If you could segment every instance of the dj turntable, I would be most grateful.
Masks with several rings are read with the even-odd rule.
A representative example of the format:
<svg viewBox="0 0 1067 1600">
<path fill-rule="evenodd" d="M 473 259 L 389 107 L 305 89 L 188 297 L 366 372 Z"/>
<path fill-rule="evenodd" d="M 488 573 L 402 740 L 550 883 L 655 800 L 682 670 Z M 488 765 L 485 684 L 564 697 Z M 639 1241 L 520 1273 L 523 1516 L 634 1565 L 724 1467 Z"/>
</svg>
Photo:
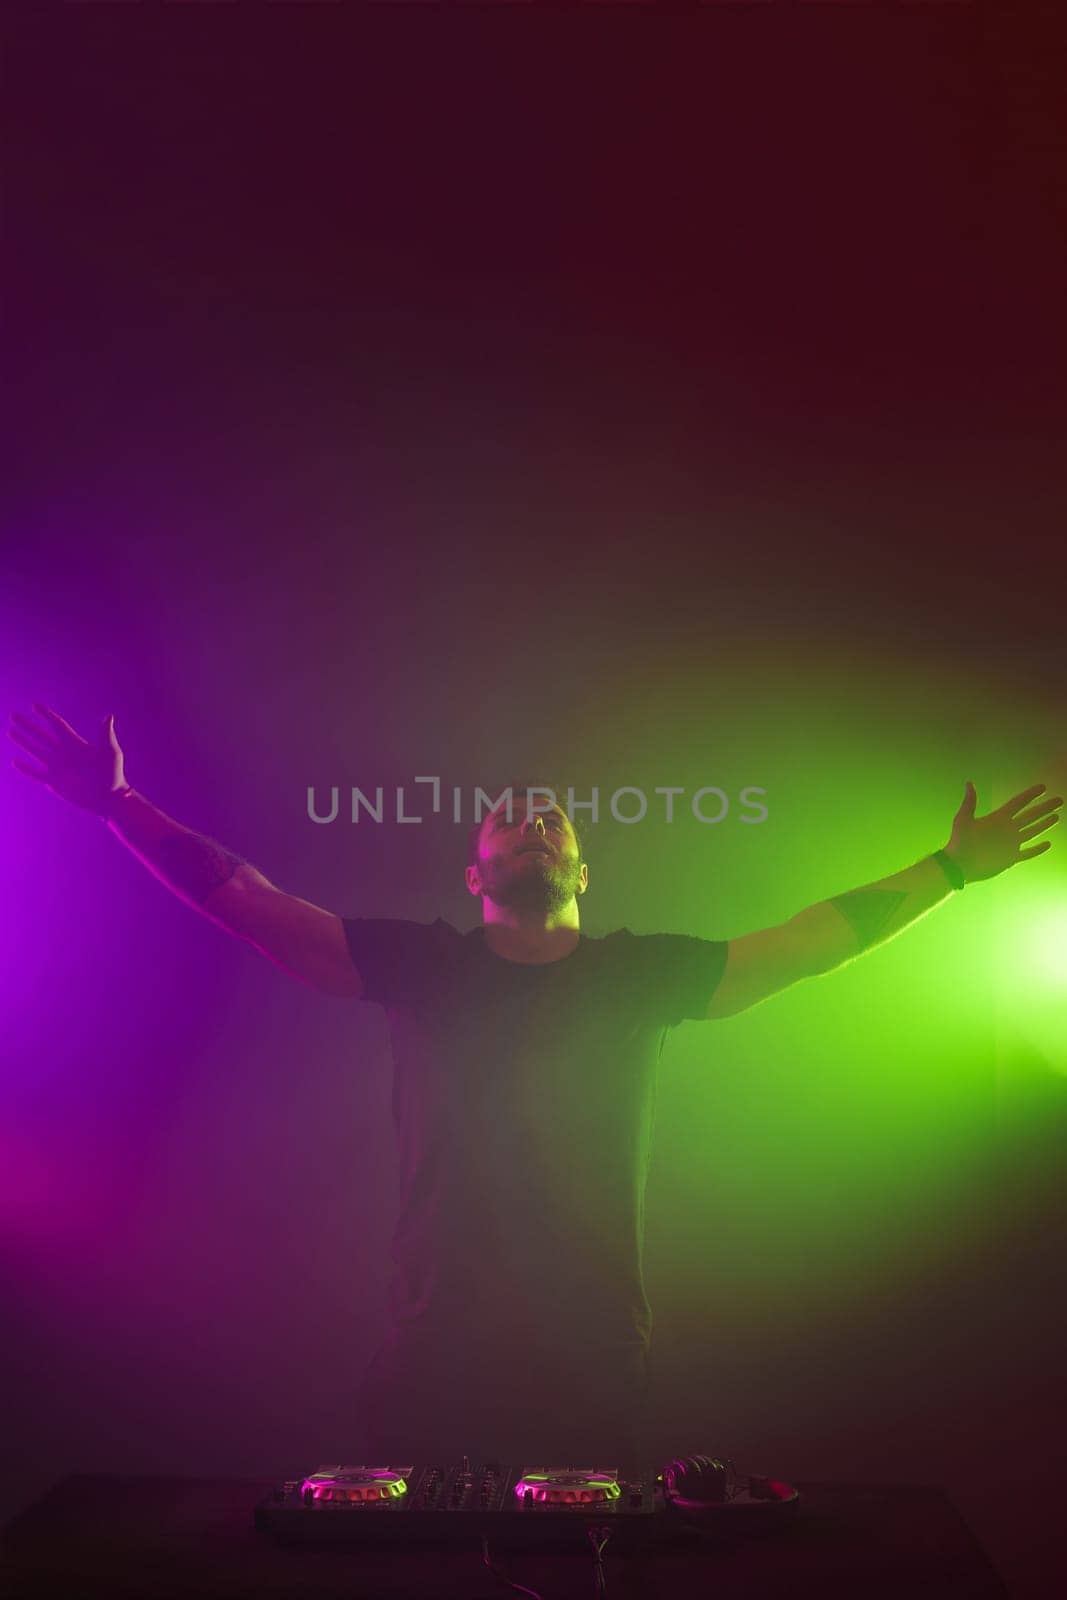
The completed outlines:
<svg viewBox="0 0 1067 1600">
<path fill-rule="evenodd" d="M 768 1534 L 788 1526 L 800 1505 L 798 1491 L 788 1483 L 767 1476 L 738 1474 L 732 1464 L 707 1455 L 679 1456 L 660 1471 L 627 1478 L 612 1466 L 531 1464 L 515 1467 L 488 1460 L 475 1465 L 464 1455 L 456 1464 L 325 1464 L 307 1476 L 284 1482 L 254 1508 L 254 1525 L 286 1541 L 373 1543 L 460 1543 L 492 1537 L 505 1546 L 572 1543 L 577 1523 L 603 1531 L 621 1551 L 703 1535 L 727 1537 Z"/>
</svg>

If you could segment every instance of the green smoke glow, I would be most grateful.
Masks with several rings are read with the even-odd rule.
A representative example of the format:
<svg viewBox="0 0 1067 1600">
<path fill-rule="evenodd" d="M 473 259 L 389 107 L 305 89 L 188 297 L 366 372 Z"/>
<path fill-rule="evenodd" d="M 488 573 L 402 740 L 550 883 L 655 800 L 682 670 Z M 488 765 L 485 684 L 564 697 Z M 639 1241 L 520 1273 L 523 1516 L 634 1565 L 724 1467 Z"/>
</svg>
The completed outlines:
<svg viewBox="0 0 1067 1600">
<path fill-rule="evenodd" d="M 997 1199 L 988 1175 L 998 1133 L 1005 1018 L 1064 1071 L 1067 908 L 1058 856 L 1067 850 L 1054 829 L 1050 854 L 951 897 L 898 937 L 830 974 L 801 983 L 735 1019 L 684 1025 L 673 1033 L 662 1059 L 648 1208 L 647 1281 L 656 1317 L 722 1340 L 767 1316 L 784 1325 L 869 1322 L 980 1259 Z M 680 809 L 675 825 L 601 823 L 589 830 L 590 889 L 581 906 L 583 926 L 592 933 L 623 924 L 639 932 L 675 930 L 724 939 L 785 920 L 804 906 L 896 873 L 945 843 L 968 778 L 977 783 L 980 815 L 1032 781 L 1052 782 L 1047 728 L 967 669 L 881 660 L 853 645 L 835 652 L 793 638 L 785 647 L 717 639 L 713 663 L 734 663 L 720 678 L 702 661 L 635 659 L 627 676 L 626 757 L 595 734 L 619 715 L 595 694 L 579 709 L 587 738 L 579 759 L 602 788 L 717 784 L 734 797 L 748 784 L 765 787 L 770 816 L 761 826 L 744 826 L 734 812 L 719 826 L 701 826 Z"/>
</svg>

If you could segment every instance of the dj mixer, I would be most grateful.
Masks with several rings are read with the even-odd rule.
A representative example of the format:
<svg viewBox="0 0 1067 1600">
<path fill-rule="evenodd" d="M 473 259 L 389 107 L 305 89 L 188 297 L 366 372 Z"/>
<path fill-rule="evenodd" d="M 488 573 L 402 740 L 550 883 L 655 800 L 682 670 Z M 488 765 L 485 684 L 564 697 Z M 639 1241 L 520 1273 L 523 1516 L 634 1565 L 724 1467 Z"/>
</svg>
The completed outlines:
<svg viewBox="0 0 1067 1600">
<path fill-rule="evenodd" d="M 677 1456 L 661 1471 L 626 1478 L 614 1466 L 507 1465 L 490 1461 L 475 1464 L 465 1455 L 453 1464 L 323 1465 L 305 1477 L 288 1480 L 255 1506 L 254 1525 L 286 1541 L 373 1543 L 461 1543 L 489 1537 L 504 1545 L 568 1544 L 574 1540 L 575 1524 L 597 1524 L 620 1550 L 676 1541 L 698 1533 L 727 1536 L 771 1533 L 790 1524 L 800 1498 L 794 1486 L 769 1476 L 737 1474 L 732 1464 L 707 1455 Z"/>
</svg>

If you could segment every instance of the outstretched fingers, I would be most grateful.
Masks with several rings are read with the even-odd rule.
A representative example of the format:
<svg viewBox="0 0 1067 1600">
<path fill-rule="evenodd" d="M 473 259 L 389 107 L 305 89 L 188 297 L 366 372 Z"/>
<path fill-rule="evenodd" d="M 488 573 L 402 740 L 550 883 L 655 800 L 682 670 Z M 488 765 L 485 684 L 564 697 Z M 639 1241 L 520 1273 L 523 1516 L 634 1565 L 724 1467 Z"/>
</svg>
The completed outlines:
<svg viewBox="0 0 1067 1600">
<path fill-rule="evenodd" d="M 41 703 L 33 702 L 33 709 L 45 717 L 57 733 L 64 733 L 73 737 L 83 743 L 85 742 L 72 726 L 57 713 L 49 707 Z"/>
<path fill-rule="evenodd" d="M 997 810 L 1001 814 L 1013 816 L 1022 809 L 1046 789 L 1046 784 L 1037 784 L 1017 794 L 1002 804 Z"/>
<path fill-rule="evenodd" d="M 39 755 L 42 759 L 58 750 L 58 743 L 38 730 L 24 718 L 18 718 L 18 713 L 12 713 L 12 724 L 7 728 L 8 737 L 35 755 Z"/>
<path fill-rule="evenodd" d="M 1047 830 L 1059 821 L 1059 815 L 1057 813 L 1046 817 L 1042 820 L 1036 821 L 1019 832 L 1019 840 L 1028 840 Z"/>
<path fill-rule="evenodd" d="M 1058 810 L 1063 803 L 1062 797 L 1054 796 L 1049 799 L 1044 800 L 1020 813 L 1013 819 L 1021 826 L 1026 826 Z"/>
<path fill-rule="evenodd" d="M 37 743 L 25 736 L 18 730 L 9 727 L 7 731 L 10 739 L 28 753 L 43 762 L 47 762 L 49 753 L 48 747 Z"/>
<path fill-rule="evenodd" d="M 25 763 L 13 757 L 11 764 L 15 768 L 29 777 L 41 782 L 47 782 L 48 777 L 47 773 L 34 771 Z"/>
</svg>

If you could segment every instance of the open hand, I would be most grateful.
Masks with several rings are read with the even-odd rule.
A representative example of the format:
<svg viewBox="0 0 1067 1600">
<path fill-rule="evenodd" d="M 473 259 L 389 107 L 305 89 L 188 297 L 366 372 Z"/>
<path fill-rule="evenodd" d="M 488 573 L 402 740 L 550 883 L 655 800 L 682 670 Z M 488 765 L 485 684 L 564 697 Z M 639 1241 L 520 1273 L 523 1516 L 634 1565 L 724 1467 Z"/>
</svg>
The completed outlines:
<svg viewBox="0 0 1067 1600">
<path fill-rule="evenodd" d="M 58 796 L 101 817 L 105 815 L 112 795 L 128 787 L 125 777 L 123 753 L 115 735 L 113 713 L 105 718 L 101 732 L 94 744 L 85 740 L 56 712 L 39 703 L 33 703 L 38 719 L 33 719 L 12 711 L 8 736 L 41 763 L 41 767 L 34 767 L 18 759 L 12 759 L 12 765 L 27 776 L 42 783 Z"/>
<path fill-rule="evenodd" d="M 1062 797 L 1039 798 L 1047 786 L 1039 784 L 1018 793 L 995 810 L 980 818 L 975 817 L 977 795 L 973 783 L 968 782 L 962 804 L 954 819 L 950 840 L 945 848 L 948 855 L 958 863 L 968 883 L 994 877 L 1016 863 L 1042 854 L 1050 848 L 1052 841 L 1046 840 L 1029 848 L 1020 848 L 1024 843 L 1050 828 L 1058 821 Z"/>
</svg>

